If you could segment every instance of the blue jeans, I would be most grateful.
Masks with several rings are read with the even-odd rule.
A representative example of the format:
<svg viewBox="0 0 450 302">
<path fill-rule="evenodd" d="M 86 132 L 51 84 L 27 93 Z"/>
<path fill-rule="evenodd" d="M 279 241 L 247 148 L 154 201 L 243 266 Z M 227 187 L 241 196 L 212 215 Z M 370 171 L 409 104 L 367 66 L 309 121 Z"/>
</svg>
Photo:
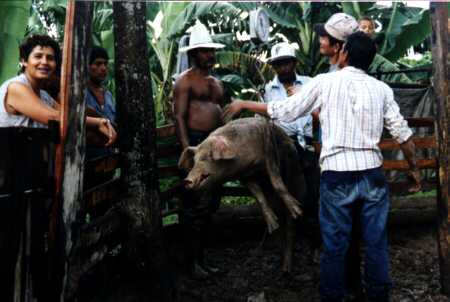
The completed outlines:
<svg viewBox="0 0 450 302">
<path fill-rule="evenodd" d="M 388 301 L 388 296 L 391 283 L 389 272 L 389 258 L 386 225 L 389 207 L 389 194 L 385 178 L 381 168 L 376 168 L 362 171 L 339 172 L 335 171 L 324 171 L 321 176 L 320 187 L 320 208 L 319 217 L 323 242 L 323 251 L 321 256 L 320 273 L 320 293 L 322 301 L 342 301 L 346 293 L 344 282 L 345 276 L 345 256 L 349 245 L 352 226 L 352 216 L 356 203 L 361 202 L 361 210 L 360 215 L 362 238 L 367 248 L 365 259 L 365 274 L 364 278 L 367 296 L 370 301 Z"/>
</svg>

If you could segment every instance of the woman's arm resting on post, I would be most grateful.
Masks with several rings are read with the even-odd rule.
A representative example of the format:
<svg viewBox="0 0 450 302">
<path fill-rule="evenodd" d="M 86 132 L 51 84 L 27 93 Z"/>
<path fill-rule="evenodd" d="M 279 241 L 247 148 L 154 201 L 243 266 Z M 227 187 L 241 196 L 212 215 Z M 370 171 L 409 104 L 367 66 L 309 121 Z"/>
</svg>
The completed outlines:
<svg viewBox="0 0 450 302">
<path fill-rule="evenodd" d="M 59 111 L 49 106 L 40 100 L 40 98 L 28 87 L 23 84 L 14 82 L 9 85 L 5 101 L 7 111 L 10 113 L 19 113 L 32 119 L 40 123 L 44 124 L 48 124 L 48 120 L 59 120 Z"/>
</svg>

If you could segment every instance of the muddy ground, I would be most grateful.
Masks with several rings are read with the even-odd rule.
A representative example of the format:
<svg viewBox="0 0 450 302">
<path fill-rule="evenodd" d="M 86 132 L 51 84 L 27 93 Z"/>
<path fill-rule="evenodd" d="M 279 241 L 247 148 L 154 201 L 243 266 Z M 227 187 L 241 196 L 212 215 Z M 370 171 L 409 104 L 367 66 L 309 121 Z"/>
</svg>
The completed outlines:
<svg viewBox="0 0 450 302">
<path fill-rule="evenodd" d="M 178 278 L 178 286 L 180 290 L 180 302 L 297 302 L 304 301 L 311 302 L 320 301 L 318 293 L 319 271 L 319 266 L 315 261 L 308 244 L 302 244 L 300 238 L 297 242 L 294 255 L 294 270 L 290 277 L 283 276 L 280 272 L 281 261 L 279 249 L 274 239 L 269 238 L 260 249 L 263 233 L 261 225 L 240 226 L 241 229 L 212 229 L 212 244 L 207 250 L 207 256 L 211 264 L 219 268 L 222 272 L 210 279 L 200 281 L 182 277 Z M 444 302 L 450 299 L 440 294 L 439 270 L 435 229 L 431 224 L 412 226 L 391 226 L 389 232 L 391 263 L 391 270 L 393 282 L 391 301 L 395 302 L 426 301 Z M 145 281 L 129 283 L 120 282 L 121 286 L 116 286 L 91 301 L 156 301 L 147 290 L 149 284 Z M 177 263 L 176 259 L 172 257 L 172 264 Z M 176 244 L 171 246 L 173 254 Z M 130 292 L 140 293 L 135 295 Z M 175 238 L 175 242 L 180 239 Z"/>
<path fill-rule="evenodd" d="M 279 273 L 280 261 L 280 254 L 275 246 L 269 242 L 263 249 L 259 249 L 260 240 L 252 240 L 240 243 L 236 242 L 227 246 L 219 245 L 208 249 L 208 258 L 217 266 L 225 272 L 206 282 L 201 282 L 189 280 L 184 281 L 186 288 L 195 289 L 196 297 L 190 297 L 187 293 L 183 301 L 200 301 L 239 302 L 256 301 L 279 302 L 320 301 L 318 294 L 319 266 L 314 262 L 308 245 L 297 244 L 294 257 L 294 270 L 291 278 L 285 278 Z M 391 302 L 425 301 L 445 302 L 450 300 L 440 294 L 439 271 L 435 231 L 433 226 L 399 226 L 391 227 L 389 236 L 390 242 L 391 268 L 393 282 L 392 297 Z M 259 299 L 263 294 L 265 299 Z"/>
</svg>

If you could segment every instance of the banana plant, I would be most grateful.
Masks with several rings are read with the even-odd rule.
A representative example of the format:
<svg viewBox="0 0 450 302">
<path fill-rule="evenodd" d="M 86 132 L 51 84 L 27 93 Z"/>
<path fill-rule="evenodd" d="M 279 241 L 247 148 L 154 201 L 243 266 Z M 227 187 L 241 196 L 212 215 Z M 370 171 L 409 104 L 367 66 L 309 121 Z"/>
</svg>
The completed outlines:
<svg viewBox="0 0 450 302">
<path fill-rule="evenodd" d="M 157 116 L 169 118 L 172 105 L 171 100 L 172 83 L 178 49 L 179 39 L 194 22 L 198 19 L 209 25 L 209 20 L 211 16 L 215 14 L 228 15 L 229 17 L 236 16 L 240 11 L 231 4 L 219 2 L 164 2 L 158 3 L 160 12 L 163 16 L 160 25 L 162 30 L 160 35 L 156 37 L 156 27 L 155 20 L 150 20 L 148 27 L 148 37 L 152 51 L 158 59 L 158 70 L 162 71 L 160 73 L 152 72 L 152 79 L 156 94 L 154 99 Z M 217 41 L 225 36 L 212 36 Z M 160 124 L 166 122 L 165 120 L 159 120 Z"/>
<path fill-rule="evenodd" d="M 398 66 L 395 62 L 405 55 L 408 49 L 421 43 L 431 36 L 431 28 L 429 10 L 405 6 L 402 2 L 393 2 L 392 7 L 382 7 L 377 5 L 373 2 L 341 2 L 342 10 L 356 18 L 366 15 L 381 23 L 382 29 L 375 38 L 379 47 L 379 53 L 375 58 L 370 68 L 369 72 L 374 73 L 399 70 Z M 412 81 L 410 77 L 404 74 L 393 74 L 381 76 L 381 80 L 389 82 L 400 82 L 411 83 Z"/>
<path fill-rule="evenodd" d="M 23 39 L 26 32 L 27 25 L 31 7 L 31 0 L 26 1 L 0 1 L 0 39 L 1 43 L 0 52 L 0 83 L 15 75 L 19 69 L 18 66 L 18 60 L 19 56 L 18 47 L 20 43 Z"/>
<path fill-rule="evenodd" d="M 219 66 L 216 70 L 217 75 L 224 85 L 225 95 L 225 99 L 228 100 L 230 96 L 254 100 L 259 100 L 260 92 L 264 85 L 274 77 L 275 72 L 271 66 L 254 56 L 245 53 L 233 51 L 221 51 L 217 53 L 217 61 Z"/>
</svg>

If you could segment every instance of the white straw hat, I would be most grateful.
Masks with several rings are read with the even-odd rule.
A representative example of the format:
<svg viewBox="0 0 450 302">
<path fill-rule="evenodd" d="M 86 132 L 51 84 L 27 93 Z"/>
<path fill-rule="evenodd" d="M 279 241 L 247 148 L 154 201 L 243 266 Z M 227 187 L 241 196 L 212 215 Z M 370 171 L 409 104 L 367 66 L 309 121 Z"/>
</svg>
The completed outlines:
<svg viewBox="0 0 450 302">
<path fill-rule="evenodd" d="M 291 58 L 292 59 L 297 59 L 295 54 L 295 50 L 289 43 L 285 42 L 281 42 L 274 45 L 271 49 L 271 56 L 267 61 L 267 63 L 272 63 L 278 60 L 287 59 Z"/>
<path fill-rule="evenodd" d="M 195 25 L 192 28 L 190 35 L 189 46 L 185 47 L 179 49 L 179 52 L 186 52 L 193 49 L 198 48 L 214 48 L 216 49 L 225 47 L 224 44 L 217 43 L 213 43 L 210 35 L 207 29 L 201 22 L 197 20 Z"/>
</svg>

